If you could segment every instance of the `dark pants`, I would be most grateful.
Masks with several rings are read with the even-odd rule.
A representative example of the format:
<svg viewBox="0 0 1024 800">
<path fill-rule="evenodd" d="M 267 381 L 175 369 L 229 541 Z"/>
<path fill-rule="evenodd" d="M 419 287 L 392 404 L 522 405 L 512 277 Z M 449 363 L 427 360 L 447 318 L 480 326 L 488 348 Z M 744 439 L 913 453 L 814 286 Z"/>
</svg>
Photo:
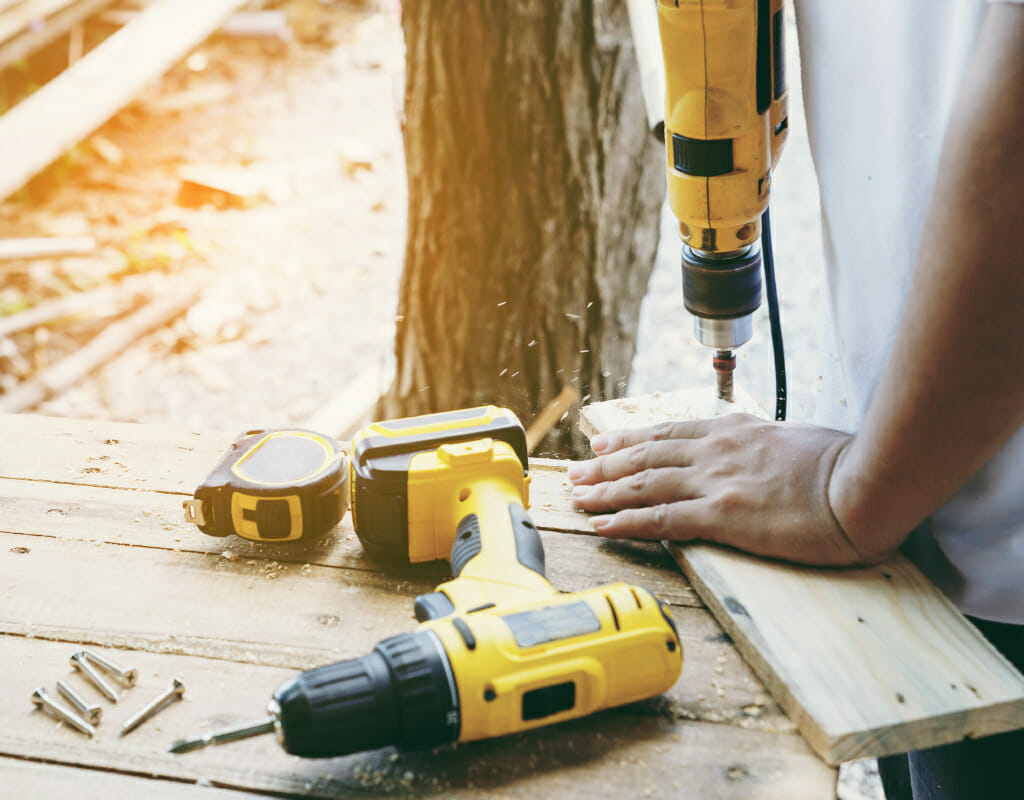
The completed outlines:
<svg viewBox="0 0 1024 800">
<path fill-rule="evenodd" d="M 1024 757 L 1024 729 L 1012 732 L 879 759 L 878 765 L 887 800 L 1017 800 L 1024 797 L 1024 779 L 1021 768 Z M 988 640 L 1008 658 L 1019 670 L 1024 671 L 1024 627 L 971 619 Z"/>
</svg>

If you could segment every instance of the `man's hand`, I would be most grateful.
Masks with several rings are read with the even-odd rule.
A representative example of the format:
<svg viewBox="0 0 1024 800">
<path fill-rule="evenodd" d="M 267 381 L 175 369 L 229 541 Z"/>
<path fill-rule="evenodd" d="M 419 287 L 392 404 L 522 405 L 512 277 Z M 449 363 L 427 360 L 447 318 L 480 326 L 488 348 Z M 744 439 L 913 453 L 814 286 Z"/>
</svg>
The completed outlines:
<svg viewBox="0 0 1024 800">
<path fill-rule="evenodd" d="M 861 554 L 844 533 L 828 503 L 828 486 L 835 464 L 852 437 L 844 433 L 810 425 L 768 422 L 749 415 L 736 414 L 711 420 L 666 423 L 647 428 L 612 432 L 595 437 L 591 443 L 597 458 L 571 465 L 569 475 L 575 485 L 572 496 L 577 507 L 588 512 L 618 512 L 592 518 L 595 530 L 602 536 L 685 540 L 699 539 L 729 545 L 760 555 L 812 564 L 845 565 L 875 560 L 887 553 Z"/>
</svg>

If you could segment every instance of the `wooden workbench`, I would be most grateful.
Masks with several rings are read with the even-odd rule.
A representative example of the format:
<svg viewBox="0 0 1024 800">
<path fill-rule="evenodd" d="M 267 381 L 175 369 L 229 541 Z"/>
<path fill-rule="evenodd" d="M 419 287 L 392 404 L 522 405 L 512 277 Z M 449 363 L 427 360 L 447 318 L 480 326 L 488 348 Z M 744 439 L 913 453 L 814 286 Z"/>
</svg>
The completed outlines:
<svg viewBox="0 0 1024 800">
<path fill-rule="evenodd" d="M 0 414 L 0 743 L 0 783 L 8 796 L 243 797 L 236 789 L 298 796 L 607 797 L 784 798 L 834 798 L 836 773 L 814 755 L 771 699 L 659 544 L 605 542 L 588 535 L 584 517 L 572 511 L 562 464 L 546 460 L 533 464 L 533 516 L 542 531 L 552 583 L 567 591 L 621 579 L 649 586 L 671 604 L 685 650 L 684 675 L 666 696 L 527 734 L 414 754 L 389 749 L 330 760 L 304 760 L 286 755 L 269 736 L 181 756 L 166 754 L 167 745 L 180 736 L 261 717 L 273 689 L 297 670 L 367 653 L 380 638 L 413 628 L 412 601 L 443 576 L 423 569 L 386 573 L 363 556 L 347 517 L 328 538 L 303 550 L 205 536 L 181 518 L 181 502 L 214 464 L 234 434 Z M 92 741 L 33 708 L 29 696 L 38 685 L 53 693 L 59 678 L 99 698 L 72 670 L 67 658 L 85 645 L 139 670 L 139 683 L 115 705 L 102 701 L 105 717 Z M 185 680 L 187 697 L 124 738 L 117 737 L 121 723 L 175 677 Z"/>
</svg>

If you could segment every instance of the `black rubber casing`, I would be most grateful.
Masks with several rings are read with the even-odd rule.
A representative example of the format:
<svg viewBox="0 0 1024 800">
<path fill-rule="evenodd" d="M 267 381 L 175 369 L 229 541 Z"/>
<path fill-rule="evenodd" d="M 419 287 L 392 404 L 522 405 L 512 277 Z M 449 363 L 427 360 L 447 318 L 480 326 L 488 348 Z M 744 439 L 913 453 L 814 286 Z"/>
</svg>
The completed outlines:
<svg viewBox="0 0 1024 800">
<path fill-rule="evenodd" d="M 757 310 L 761 303 L 762 291 L 761 267 L 762 263 L 761 251 L 755 248 L 752 252 L 737 258 L 717 260 L 705 260 L 691 254 L 684 247 L 681 261 L 684 304 L 688 312 L 707 319 L 729 319 L 748 315 Z"/>
<path fill-rule="evenodd" d="M 460 729 L 458 697 L 450 666 L 441 646 L 429 632 L 413 632 L 392 637 L 379 643 L 370 654 L 307 671 L 279 687 L 274 696 L 278 711 L 285 750 L 292 754 L 305 757 L 332 757 L 394 745 L 405 748 L 428 748 L 457 740 Z"/>
</svg>

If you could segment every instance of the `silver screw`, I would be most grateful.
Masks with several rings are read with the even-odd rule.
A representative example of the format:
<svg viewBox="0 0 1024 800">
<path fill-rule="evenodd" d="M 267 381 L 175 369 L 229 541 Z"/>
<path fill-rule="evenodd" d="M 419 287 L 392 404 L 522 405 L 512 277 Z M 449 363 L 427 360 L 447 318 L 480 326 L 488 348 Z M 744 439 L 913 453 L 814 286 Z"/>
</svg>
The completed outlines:
<svg viewBox="0 0 1024 800">
<path fill-rule="evenodd" d="M 184 695 L 185 687 L 180 678 L 174 678 L 167 690 L 148 704 L 124 723 L 121 729 L 120 736 L 126 735 L 172 702 L 178 700 Z"/>
<path fill-rule="evenodd" d="M 32 701 L 34 705 L 45 708 L 58 718 L 90 737 L 94 735 L 95 729 L 87 722 L 79 717 L 69 710 L 55 702 L 47 693 L 44 688 L 40 687 L 33 692 Z"/>
<path fill-rule="evenodd" d="M 106 658 L 92 651 L 86 650 L 83 651 L 84 657 L 96 665 L 116 678 L 123 687 L 128 688 L 135 686 L 137 679 L 137 670 L 133 668 L 124 669 Z"/>
<path fill-rule="evenodd" d="M 98 705 L 91 705 L 68 685 L 64 682 L 58 680 L 56 685 L 59 693 L 67 699 L 90 724 L 95 725 L 100 723 L 102 716 L 102 708 Z"/>
<path fill-rule="evenodd" d="M 73 667 L 81 671 L 96 688 L 106 697 L 112 702 L 116 703 L 118 699 L 117 693 L 103 677 L 97 673 L 89 663 L 85 660 L 84 653 L 80 651 L 70 656 L 70 662 Z"/>
</svg>

